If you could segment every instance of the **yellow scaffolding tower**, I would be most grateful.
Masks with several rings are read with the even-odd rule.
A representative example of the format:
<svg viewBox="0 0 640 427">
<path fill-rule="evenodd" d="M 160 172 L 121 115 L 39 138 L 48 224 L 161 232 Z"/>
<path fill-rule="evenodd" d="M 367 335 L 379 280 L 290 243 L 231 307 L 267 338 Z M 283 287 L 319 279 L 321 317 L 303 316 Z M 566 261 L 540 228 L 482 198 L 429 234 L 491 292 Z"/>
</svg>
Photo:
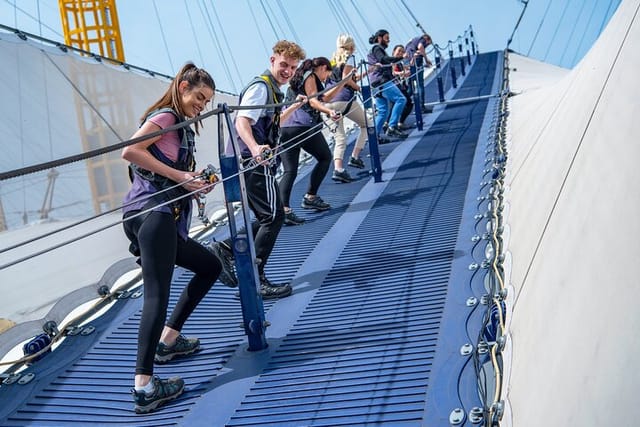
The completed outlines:
<svg viewBox="0 0 640 427">
<path fill-rule="evenodd" d="M 124 62 L 124 54 L 115 0 L 59 0 L 59 8 L 62 22 L 65 44 L 109 58 L 115 59 Z"/>
<path fill-rule="evenodd" d="M 98 70 L 86 71 L 71 69 L 73 79 L 83 96 L 75 96 L 76 107 L 83 148 L 87 151 L 108 146 L 112 134 L 107 127 L 108 123 L 114 129 L 132 129 L 136 125 L 129 122 L 130 117 L 122 117 L 122 111 L 127 103 L 127 95 L 123 93 L 123 89 L 115 86 L 117 82 L 100 79 Z M 107 58 L 125 62 L 124 52 L 115 0 L 58 0 L 64 36 L 67 45 Z M 120 157 L 119 152 L 112 152 L 86 161 L 94 211 L 100 213 L 120 206 L 125 193 L 128 189 L 128 179 L 123 180 L 127 175 L 126 164 Z M 100 111 L 101 117 L 96 116 L 95 108 Z M 92 105 L 87 104 L 86 99 L 91 99 Z"/>
</svg>

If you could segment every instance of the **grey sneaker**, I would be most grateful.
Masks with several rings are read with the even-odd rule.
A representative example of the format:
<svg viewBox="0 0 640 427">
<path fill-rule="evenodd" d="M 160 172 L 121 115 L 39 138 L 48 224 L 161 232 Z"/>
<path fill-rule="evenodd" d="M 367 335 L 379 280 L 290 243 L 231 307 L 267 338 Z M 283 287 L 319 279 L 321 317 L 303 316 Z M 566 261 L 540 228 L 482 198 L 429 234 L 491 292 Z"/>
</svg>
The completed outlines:
<svg viewBox="0 0 640 427">
<path fill-rule="evenodd" d="M 363 169 L 365 168 L 365 165 L 363 161 L 359 157 L 355 157 L 351 156 L 349 160 L 348 165 L 356 168 Z"/>
<path fill-rule="evenodd" d="M 349 174 L 346 169 L 343 169 L 343 171 L 339 171 L 335 170 L 334 171 L 332 175 L 332 180 L 345 183 L 348 183 L 353 181 L 353 179 Z"/>
<path fill-rule="evenodd" d="M 209 246 L 209 248 L 222 264 L 222 269 L 218 279 L 226 286 L 234 288 L 238 286 L 238 280 L 235 271 L 235 262 L 232 251 L 225 246 L 220 242 L 215 242 Z"/>
<path fill-rule="evenodd" d="M 328 203 L 324 202 L 319 195 L 312 199 L 310 199 L 305 196 L 304 195 L 301 205 L 302 208 L 309 209 L 313 209 L 317 211 L 322 211 L 330 209 L 332 207 Z"/>
<path fill-rule="evenodd" d="M 260 276 L 260 292 L 262 296 L 263 300 L 275 299 L 287 297 L 292 294 L 292 286 L 288 283 L 280 283 L 278 284 L 270 282 L 265 276 Z"/>
<path fill-rule="evenodd" d="M 387 130 L 386 132 L 386 136 L 392 138 L 407 138 L 408 136 L 407 134 L 401 131 L 394 127 L 390 126 Z"/>
<path fill-rule="evenodd" d="M 158 343 L 154 359 L 156 363 L 165 363 L 179 356 L 185 356 L 194 353 L 200 349 L 200 342 L 198 338 L 187 338 L 181 334 L 180 334 L 173 345 L 168 346 L 161 342 Z"/>
<path fill-rule="evenodd" d="M 287 225 L 300 225 L 304 223 L 306 219 L 300 218 L 302 217 L 297 216 L 293 210 L 288 211 L 290 212 L 285 212 L 285 217 L 284 224 Z"/>
<path fill-rule="evenodd" d="M 137 391 L 132 388 L 133 399 L 135 404 L 134 409 L 136 413 L 148 413 L 165 403 L 179 396 L 183 392 L 185 387 L 184 380 L 178 377 L 173 377 L 166 380 L 162 380 L 157 376 L 153 376 L 151 380 L 154 385 L 154 390 L 149 396 L 143 391 Z"/>
</svg>

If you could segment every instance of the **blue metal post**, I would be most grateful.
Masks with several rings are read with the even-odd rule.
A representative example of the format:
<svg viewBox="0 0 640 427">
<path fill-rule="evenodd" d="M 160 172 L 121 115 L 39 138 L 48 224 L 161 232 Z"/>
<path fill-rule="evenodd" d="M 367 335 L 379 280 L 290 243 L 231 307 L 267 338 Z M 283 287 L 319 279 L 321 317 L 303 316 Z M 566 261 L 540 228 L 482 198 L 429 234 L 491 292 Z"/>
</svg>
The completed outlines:
<svg viewBox="0 0 640 427">
<path fill-rule="evenodd" d="M 417 86 L 417 81 L 416 77 L 417 73 L 415 64 L 410 67 L 411 75 L 409 81 L 409 85 L 412 90 L 411 91 L 412 98 L 413 98 L 417 129 L 422 132 L 423 127 L 422 108 L 423 104 L 416 86 Z"/>
<path fill-rule="evenodd" d="M 467 37 L 465 37 L 466 51 L 467 60 L 467 64 L 470 65 L 471 63 L 470 53 L 469 48 L 469 38 Z"/>
<path fill-rule="evenodd" d="M 255 260 L 255 249 L 245 185 L 244 175 L 239 172 L 239 152 L 235 130 L 227 104 L 219 104 L 218 107 L 222 109 L 224 120 L 219 120 L 218 133 L 220 165 L 224 188 L 226 204 L 236 268 L 239 284 L 239 289 L 244 329 L 248 337 L 249 351 L 256 351 L 264 349 L 268 346 L 265 335 L 266 326 L 263 303 L 259 288 L 259 277 Z M 242 225 L 238 231 L 235 219 L 234 202 L 241 202 L 241 213 L 240 217 Z M 230 138 L 229 146 L 233 149 L 226 151 L 224 145 L 224 124 L 226 124 Z"/>
<path fill-rule="evenodd" d="M 415 73 L 418 91 L 421 105 L 425 105 L 425 96 L 424 73 L 424 57 L 420 56 L 415 57 L 416 73 Z"/>
<path fill-rule="evenodd" d="M 464 76 L 466 75 L 465 66 L 465 62 L 462 49 L 462 43 L 459 37 L 458 42 L 459 54 L 461 70 L 461 75 Z"/>
<path fill-rule="evenodd" d="M 438 87 L 439 99 L 440 102 L 444 102 L 444 94 L 442 78 L 441 73 L 441 61 L 442 63 L 441 56 L 439 50 L 436 49 L 436 53 L 435 57 L 437 73 L 437 83 Z"/>
<path fill-rule="evenodd" d="M 472 40 L 471 44 L 472 48 L 472 52 L 474 56 L 477 54 L 476 49 L 474 37 L 473 30 L 471 29 L 470 31 L 470 35 Z"/>
<path fill-rule="evenodd" d="M 370 109 L 374 112 L 374 104 L 370 85 L 361 85 L 361 90 L 365 111 L 365 121 L 369 144 L 368 144 L 371 157 L 371 172 L 374 178 L 374 182 L 382 182 L 382 170 L 379 152 L 378 141 L 374 117 L 370 122 L 365 110 Z"/>
<path fill-rule="evenodd" d="M 456 73 L 454 65 L 453 49 L 451 40 L 450 42 L 449 40 L 449 51 L 448 49 L 449 57 L 449 64 L 450 72 L 452 80 L 452 84 L 453 88 L 457 88 L 457 82 Z"/>
</svg>

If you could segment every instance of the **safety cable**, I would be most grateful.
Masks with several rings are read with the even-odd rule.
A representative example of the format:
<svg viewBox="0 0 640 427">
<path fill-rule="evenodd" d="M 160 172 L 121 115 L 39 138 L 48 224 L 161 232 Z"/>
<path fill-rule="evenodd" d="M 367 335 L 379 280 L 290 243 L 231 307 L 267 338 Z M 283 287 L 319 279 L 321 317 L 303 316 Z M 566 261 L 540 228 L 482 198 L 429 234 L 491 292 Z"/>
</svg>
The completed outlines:
<svg viewBox="0 0 640 427">
<path fill-rule="evenodd" d="M 245 163 L 239 172 L 226 177 L 222 180 L 217 180 L 201 189 L 190 192 L 150 207 L 126 218 L 112 223 L 58 244 L 4 264 L 0 265 L 0 270 L 7 268 L 35 257 L 46 253 L 105 230 L 152 211 L 157 208 L 168 205 L 187 197 L 195 195 L 219 183 L 236 177 L 260 166 L 265 160 L 259 161 L 252 157 L 253 161 Z M 148 196 L 139 198 L 123 205 L 57 229 L 0 250 L 1 253 L 26 245 L 77 226 L 119 210 L 129 205 L 153 198 L 157 195 L 182 186 L 187 183 L 208 176 L 209 172 L 201 174 L 154 193 Z M 320 123 L 304 131 L 301 135 L 315 131 L 315 132 L 299 141 L 291 146 L 284 149 L 278 147 L 287 144 L 289 140 L 283 142 L 277 145 L 274 149 L 276 153 L 273 158 L 282 153 L 306 141 L 311 137 L 321 132 L 324 123 Z"/>
<path fill-rule="evenodd" d="M 173 125 L 145 135 L 120 142 L 115 144 L 59 159 L 0 173 L 0 181 L 57 167 L 105 154 L 122 149 L 126 147 L 161 135 L 167 132 L 177 130 L 223 112 L 221 108 L 217 108 L 199 115 L 199 116 L 182 121 Z M 252 106 L 228 106 L 230 112 L 242 110 L 273 108 L 280 108 L 292 105 L 301 101 L 293 100 L 274 104 L 268 104 Z M 318 92 L 311 96 L 305 97 L 308 99 L 316 98 L 322 95 L 332 88 L 330 87 Z M 339 83 L 352 78 L 352 74 L 342 79 Z"/>
</svg>

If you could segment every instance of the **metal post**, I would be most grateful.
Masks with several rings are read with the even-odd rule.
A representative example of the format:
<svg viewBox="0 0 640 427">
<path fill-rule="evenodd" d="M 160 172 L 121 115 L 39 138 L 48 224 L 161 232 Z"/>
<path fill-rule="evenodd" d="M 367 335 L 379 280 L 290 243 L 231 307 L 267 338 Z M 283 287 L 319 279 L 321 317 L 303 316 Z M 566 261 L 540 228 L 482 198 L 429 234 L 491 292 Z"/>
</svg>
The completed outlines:
<svg viewBox="0 0 640 427">
<path fill-rule="evenodd" d="M 452 80 L 452 84 L 453 88 L 457 88 L 457 82 L 456 73 L 454 65 L 453 49 L 451 40 L 450 42 L 449 40 L 449 46 L 448 44 L 449 50 L 448 49 L 449 57 L 449 63 L 450 72 Z"/>
<path fill-rule="evenodd" d="M 465 66 L 465 62 L 462 49 L 462 43 L 459 37 L 458 42 L 459 54 L 461 70 L 461 75 L 464 76 L 466 75 Z"/>
<path fill-rule="evenodd" d="M 374 116 L 370 122 L 366 113 L 366 109 L 370 109 L 375 115 L 374 101 L 373 103 L 372 91 L 370 85 L 361 85 L 361 91 L 365 108 L 365 116 L 366 129 L 368 137 L 368 144 L 371 157 L 371 172 L 374 178 L 374 182 L 382 182 L 382 170 L 379 152 L 377 133 L 375 126 L 375 120 Z"/>
<path fill-rule="evenodd" d="M 420 56 L 415 57 L 416 73 L 416 79 L 418 92 L 421 105 L 425 105 L 425 96 L 424 73 L 424 57 Z"/>
<path fill-rule="evenodd" d="M 246 192 L 244 176 L 240 171 L 239 159 L 240 159 L 235 128 L 231 119 L 228 104 L 219 104 L 218 108 L 222 109 L 224 120 L 218 120 L 218 135 L 220 164 L 223 181 L 227 211 L 232 241 L 232 245 L 239 284 L 240 299 L 243 318 L 243 326 L 248 337 L 249 351 L 256 351 L 264 349 L 268 346 L 265 335 L 266 326 L 263 303 L 259 286 L 259 277 L 255 261 L 256 255 Z M 234 202 L 241 202 L 241 218 L 242 227 L 238 231 L 235 219 Z M 229 149 L 225 151 L 224 132 L 225 123 L 230 137 Z"/>
<path fill-rule="evenodd" d="M 467 37 L 465 37 L 466 52 L 467 60 L 467 64 L 470 65 L 471 63 L 469 47 L 469 38 Z"/>
<path fill-rule="evenodd" d="M 470 31 L 470 35 L 472 40 L 471 44 L 472 46 L 472 52 L 474 56 L 477 54 L 476 50 L 474 36 L 472 28 Z"/>
<path fill-rule="evenodd" d="M 439 101 L 442 102 L 445 100 L 444 95 L 443 85 L 441 73 L 441 63 L 442 61 L 440 53 L 438 49 L 436 49 L 436 53 L 435 57 L 437 73 L 437 81 L 439 96 Z"/>
<path fill-rule="evenodd" d="M 410 88 L 412 89 L 412 96 L 414 104 L 414 108 L 416 120 L 417 130 L 422 131 L 423 129 L 423 125 L 422 110 L 423 102 L 421 101 L 419 92 L 417 86 L 417 78 L 416 80 L 417 70 L 416 72 L 417 67 L 413 64 L 410 68 L 411 75 L 409 81 Z"/>
</svg>

